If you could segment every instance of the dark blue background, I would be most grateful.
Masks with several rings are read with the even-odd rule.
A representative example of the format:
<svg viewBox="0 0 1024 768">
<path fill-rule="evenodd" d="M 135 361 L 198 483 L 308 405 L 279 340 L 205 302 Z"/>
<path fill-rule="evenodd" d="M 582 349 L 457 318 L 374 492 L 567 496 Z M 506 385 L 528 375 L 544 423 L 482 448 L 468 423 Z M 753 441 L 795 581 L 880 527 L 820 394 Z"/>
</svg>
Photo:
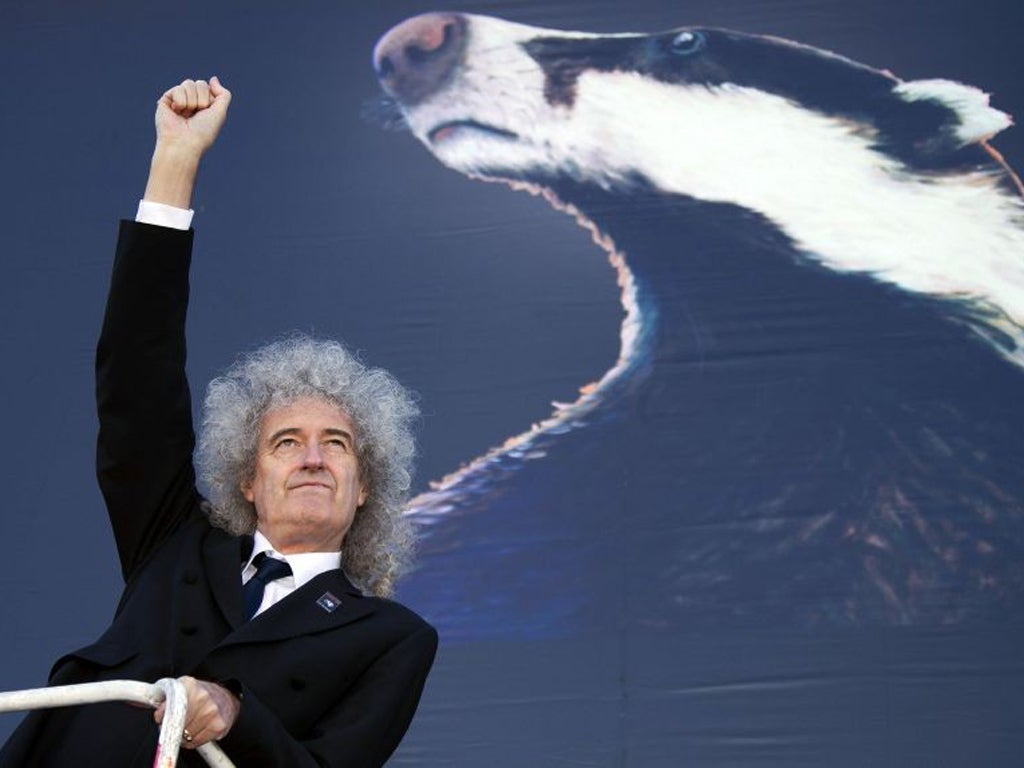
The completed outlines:
<svg viewBox="0 0 1024 768">
<path fill-rule="evenodd" d="M 277 3 L 5 2 L 0 7 L 0 59 L 4 80 L 0 127 L 6 279 L 0 282 L 4 420 L 1 586 L 5 601 L 0 688 L 40 685 L 54 657 L 95 637 L 108 621 L 119 591 L 116 558 L 92 473 L 93 416 L 91 369 L 117 217 L 132 216 L 143 187 L 152 140 L 152 106 L 163 89 L 185 76 L 219 75 L 235 96 L 227 129 L 204 167 L 195 201 L 197 238 L 191 323 L 190 374 L 197 390 L 238 352 L 294 328 L 342 338 L 421 393 L 423 412 L 418 489 L 551 412 L 549 402 L 573 400 L 578 387 L 600 376 L 616 357 L 621 313 L 613 273 L 586 233 L 542 202 L 495 185 L 475 184 L 443 168 L 405 134 L 387 132 L 360 116 L 379 91 L 368 61 L 377 36 L 406 16 L 433 9 L 429 3 L 340 4 L 298 0 Z M 1024 116 L 1019 40 L 1024 28 L 1024 7 L 1014 2 L 801 2 L 531 2 L 447 2 L 449 9 L 486 13 L 541 26 L 600 31 L 650 31 L 694 23 L 790 37 L 892 71 L 903 78 L 947 77 L 983 87 L 1003 111 Z M 934 695 L 945 679 L 966 673 L 956 652 L 934 651 L 929 633 L 894 638 L 889 630 L 866 631 L 859 639 L 837 638 L 835 677 L 870 693 L 829 722 L 820 719 L 806 765 L 926 765 L 911 729 L 931 721 L 952 722 L 960 705 L 969 742 L 989 746 L 988 755 L 955 754 L 956 734 L 937 753 L 952 765 L 1010 764 L 1021 748 L 1016 722 L 992 719 L 1001 706 L 993 687 L 967 685 L 947 699 Z M 501 661 L 500 645 L 443 650 L 418 721 L 395 763 L 418 764 L 597 765 L 674 764 L 650 742 L 627 749 L 605 730 L 594 732 L 587 704 L 574 719 L 552 723 L 549 741 L 529 734 L 538 748 L 515 756 L 517 706 L 532 697 L 528 670 L 519 688 L 466 710 L 458 698 Z M 809 652 L 795 637 L 765 636 L 764 656 L 777 660 L 775 684 L 796 686 L 779 719 L 763 721 L 763 739 L 798 736 L 819 694 L 798 687 Z M 673 647 L 649 653 L 689 655 L 697 668 L 740 674 L 750 647 L 681 636 Z M 733 751 L 685 754 L 694 764 L 768 765 L 770 753 L 738 747 Z M 1013 643 L 1010 634 L 954 638 L 953 645 L 983 659 Z M 711 733 L 735 713 L 703 703 L 675 716 Z M 1006 668 L 980 666 L 972 680 L 1005 678 L 1010 710 L 1020 712 L 1019 685 Z M 1024 139 L 1013 128 L 994 142 L 1013 166 L 1024 167 Z M 920 675 L 887 683 L 888 669 L 914 664 Z M 577 658 L 581 649 L 546 647 L 546 654 Z M 567 681 L 588 702 L 590 680 Z M 419 572 L 416 593 L 430 592 L 430 573 Z M 0 738 L 14 726 L 16 716 L 3 715 Z M 940 701 L 918 721 L 902 719 Z"/>
</svg>

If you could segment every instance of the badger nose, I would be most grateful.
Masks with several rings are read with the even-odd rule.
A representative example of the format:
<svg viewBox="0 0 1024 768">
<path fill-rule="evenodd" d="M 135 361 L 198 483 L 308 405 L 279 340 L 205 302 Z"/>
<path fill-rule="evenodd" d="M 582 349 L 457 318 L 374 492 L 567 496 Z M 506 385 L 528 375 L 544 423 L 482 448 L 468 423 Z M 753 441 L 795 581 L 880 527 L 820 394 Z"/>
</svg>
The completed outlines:
<svg viewBox="0 0 1024 768">
<path fill-rule="evenodd" d="M 440 89 L 452 75 L 460 59 L 465 46 L 467 21 L 463 15 L 452 13 L 430 13 L 410 18 L 394 27 L 380 39 L 374 49 L 373 62 L 378 78 L 386 91 L 405 105 L 413 105 L 423 100 Z"/>
</svg>

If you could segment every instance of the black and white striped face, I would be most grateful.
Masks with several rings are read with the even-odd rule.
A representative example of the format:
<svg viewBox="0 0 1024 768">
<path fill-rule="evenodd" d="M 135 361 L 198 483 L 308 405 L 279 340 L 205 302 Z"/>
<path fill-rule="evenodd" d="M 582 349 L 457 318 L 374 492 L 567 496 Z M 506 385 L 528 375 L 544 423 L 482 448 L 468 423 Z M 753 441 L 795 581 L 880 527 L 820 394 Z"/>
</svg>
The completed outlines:
<svg viewBox="0 0 1024 768">
<path fill-rule="evenodd" d="M 714 29 L 685 28 L 658 34 L 598 35 L 540 29 L 486 17 L 457 14 L 430 14 L 405 21 L 382 37 L 373 56 L 384 89 L 398 102 L 409 128 L 443 164 L 470 175 L 557 187 L 560 179 L 628 193 L 638 179 L 648 188 L 705 201 L 730 203 L 757 212 L 783 230 L 805 256 L 837 271 L 868 273 L 906 290 L 977 303 L 999 328 L 1019 341 L 1014 355 L 1024 362 L 1024 226 L 1020 196 L 1009 191 L 1011 178 L 979 142 L 1011 124 L 1008 116 L 988 106 L 988 95 L 972 87 L 945 80 L 906 81 L 828 52 L 777 39 Z"/>
<path fill-rule="evenodd" d="M 717 183 L 705 177 L 727 168 L 749 170 L 762 166 L 770 174 L 793 165 L 796 154 L 802 167 L 820 162 L 820 156 L 858 138 L 861 150 L 876 152 L 880 164 L 932 167 L 956 162 L 955 151 L 1008 125 L 1007 117 L 989 108 L 984 94 L 958 84 L 935 81 L 902 84 L 894 77 L 827 52 L 777 39 L 712 29 L 685 28 L 658 34 L 595 35 L 539 29 L 486 17 L 452 14 L 429 14 L 406 21 L 384 36 L 375 50 L 375 64 L 385 89 L 397 100 L 413 133 L 444 163 L 466 173 L 513 178 L 564 176 L 610 184 L 640 174 L 668 182 L 673 189 L 713 197 Z"/>
</svg>

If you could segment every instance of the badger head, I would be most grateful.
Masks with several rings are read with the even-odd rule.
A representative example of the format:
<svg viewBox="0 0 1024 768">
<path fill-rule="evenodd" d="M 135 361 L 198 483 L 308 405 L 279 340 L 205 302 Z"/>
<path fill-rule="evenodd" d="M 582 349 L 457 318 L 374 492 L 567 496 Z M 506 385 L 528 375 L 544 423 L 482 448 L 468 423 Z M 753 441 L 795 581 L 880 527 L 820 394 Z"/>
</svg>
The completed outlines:
<svg viewBox="0 0 1024 768">
<path fill-rule="evenodd" d="M 957 152 L 1009 126 L 1008 116 L 988 106 L 987 95 L 971 87 L 939 80 L 902 83 L 895 77 L 828 52 L 779 39 L 715 29 L 685 28 L 658 34 L 599 35 L 539 29 L 485 17 L 456 14 L 427 14 L 402 23 L 380 40 L 373 55 L 383 87 L 398 101 L 414 134 L 443 162 L 462 172 L 527 179 L 566 174 L 609 183 L 642 169 L 659 179 L 672 169 L 681 184 L 707 196 L 699 175 L 720 155 L 747 175 L 778 160 L 786 162 L 795 138 L 810 142 L 816 136 L 807 119 L 819 120 L 818 129 L 862 136 L 871 147 L 916 169 L 976 163 L 976 155 Z M 821 135 L 822 150 L 836 149 Z"/>
<path fill-rule="evenodd" d="M 396 100 L 411 131 L 442 163 L 469 175 L 557 189 L 563 180 L 627 194 L 636 185 L 702 201 L 737 205 L 763 216 L 786 234 L 803 256 L 836 271 L 865 273 L 904 289 L 951 300 L 974 309 L 987 336 L 1014 339 L 1004 350 L 1024 361 L 1024 217 L 1017 180 L 983 141 L 1011 124 L 1008 116 L 989 106 L 987 95 L 972 87 L 945 80 L 901 81 L 891 74 L 818 49 L 775 38 L 704 28 L 684 28 L 658 34 L 599 35 L 539 29 L 485 17 L 456 14 L 427 14 L 402 23 L 380 39 L 373 60 L 384 89 Z"/>
</svg>

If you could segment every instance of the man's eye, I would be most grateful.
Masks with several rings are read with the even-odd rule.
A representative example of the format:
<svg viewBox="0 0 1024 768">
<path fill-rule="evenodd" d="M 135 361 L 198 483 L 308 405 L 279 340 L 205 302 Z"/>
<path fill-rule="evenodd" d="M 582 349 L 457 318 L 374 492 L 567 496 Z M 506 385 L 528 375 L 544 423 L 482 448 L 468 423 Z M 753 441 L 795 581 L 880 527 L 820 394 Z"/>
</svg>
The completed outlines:
<svg viewBox="0 0 1024 768">
<path fill-rule="evenodd" d="M 274 446 L 275 450 L 286 450 L 294 448 L 299 445 L 298 441 L 293 438 L 285 438 L 278 441 Z"/>
<path fill-rule="evenodd" d="M 325 441 L 324 445 L 325 449 L 335 452 L 348 452 L 348 446 L 346 442 L 339 438 L 336 438 Z"/>
</svg>

